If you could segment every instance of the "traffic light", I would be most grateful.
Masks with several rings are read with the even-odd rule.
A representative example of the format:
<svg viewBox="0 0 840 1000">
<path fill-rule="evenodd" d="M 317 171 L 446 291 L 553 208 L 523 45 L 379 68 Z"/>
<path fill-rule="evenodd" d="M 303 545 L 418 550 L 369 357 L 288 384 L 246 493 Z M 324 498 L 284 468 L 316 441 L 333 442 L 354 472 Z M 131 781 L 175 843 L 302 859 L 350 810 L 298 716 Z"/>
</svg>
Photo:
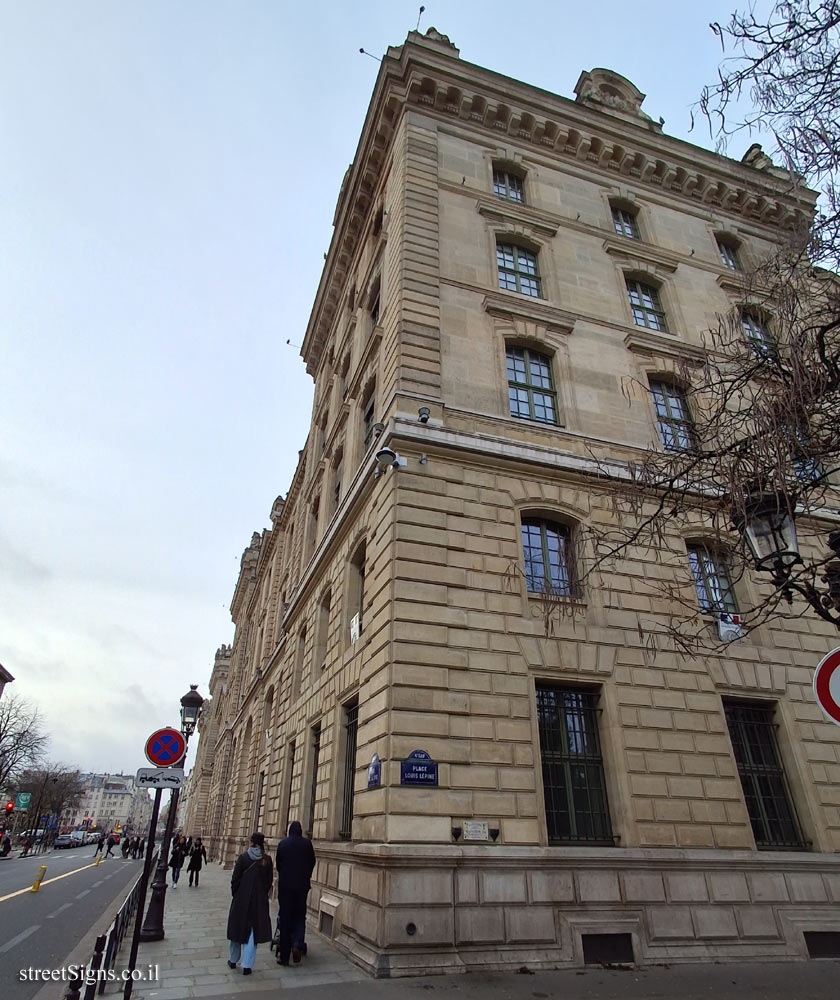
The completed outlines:
<svg viewBox="0 0 840 1000">
<path fill-rule="evenodd" d="M 8 818 L 14 810 L 15 806 L 15 802 L 11 800 L 6 802 L 5 809 L 5 814 Z"/>
</svg>

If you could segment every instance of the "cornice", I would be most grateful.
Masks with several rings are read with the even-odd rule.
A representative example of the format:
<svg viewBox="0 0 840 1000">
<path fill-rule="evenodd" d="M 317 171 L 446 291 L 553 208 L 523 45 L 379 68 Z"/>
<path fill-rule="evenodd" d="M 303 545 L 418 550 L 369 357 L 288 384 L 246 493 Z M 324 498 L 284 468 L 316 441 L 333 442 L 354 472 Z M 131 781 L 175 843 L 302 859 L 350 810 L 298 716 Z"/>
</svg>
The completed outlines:
<svg viewBox="0 0 840 1000">
<path fill-rule="evenodd" d="M 706 355 L 702 349 L 694 347 L 672 337 L 643 331 L 639 329 L 627 334 L 624 339 L 624 343 L 627 349 L 635 353 L 648 357 L 660 357 L 664 356 L 699 366 L 704 363 Z"/>
<path fill-rule="evenodd" d="M 494 199 L 480 197 L 477 202 L 477 211 L 483 217 L 502 226 L 527 227 L 544 237 L 551 238 L 557 234 L 559 225 L 546 217 L 546 213 L 505 202 L 498 198 Z"/>
<path fill-rule="evenodd" d="M 542 325 L 549 329 L 568 334 L 572 333 L 578 317 L 574 314 L 539 300 L 524 296 L 518 293 L 498 291 L 486 291 L 483 300 L 483 308 L 490 315 L 506 319 L 517 318 L 531 321 Z"/>
</svg>

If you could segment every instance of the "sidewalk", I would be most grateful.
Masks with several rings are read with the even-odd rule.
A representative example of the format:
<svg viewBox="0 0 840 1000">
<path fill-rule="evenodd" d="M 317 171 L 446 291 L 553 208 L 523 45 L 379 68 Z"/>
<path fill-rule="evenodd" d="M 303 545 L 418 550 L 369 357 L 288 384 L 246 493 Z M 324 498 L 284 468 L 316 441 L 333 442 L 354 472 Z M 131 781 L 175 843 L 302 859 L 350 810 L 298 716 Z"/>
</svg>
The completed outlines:
<svg viewBox="0 0 840 1000">
<path fill-rule="evenodd" d="M 186 867 L 183 872 L 177 889 L 167 888 L 164 923 L 165 937 L 163 941 L 140 944 L 136 969 L 147 972 L 150 965 L 158 966 L 159 981 L 135 982 L 131 1000 L 182 1000 L 189 997 L 218 997 L 306 986 L 330 985 L 369 980 L 368 976 L 338 953 L 333 946 L 307 923 L 306 937 L 308 952 L 299 965 L 278 966 L 268 944 L 259 945 L 253 975 L 244 977 L 240 968 L 229 970 L 226 930 L 230 898 L 231 871 L 212 864 L 202 870 L 199 888 L 189 888 Z M 129 932 L 118 957 L 116 967 L 120 971 L 127 964 L 131 937 Z M 271 900 L 272 925 L 276 917 L 276 901 Z M 109 995 L 118 995 L 116 985 L 107 989 Z"/>
</svg>

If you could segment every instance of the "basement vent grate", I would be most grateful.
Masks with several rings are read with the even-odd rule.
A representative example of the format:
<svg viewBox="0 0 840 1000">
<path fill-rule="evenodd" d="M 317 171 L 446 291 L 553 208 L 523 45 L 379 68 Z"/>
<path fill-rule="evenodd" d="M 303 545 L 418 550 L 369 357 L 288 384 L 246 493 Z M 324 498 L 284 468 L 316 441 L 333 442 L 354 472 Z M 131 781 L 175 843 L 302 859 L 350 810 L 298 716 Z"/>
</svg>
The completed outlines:
<svg viewBox="0 0 840 1000">
<path fill-rule="evenodd" d="M 605 934 L 581 934 L 583 951 L 585 965 L 633 964 L 634 960 L 632 935 L 624 933 L 609 933 Z"/>
<path fill-rule="evenodd" d="M 840 932 L 832 931 L 820 932 L 804 932 L 804 937 L 809 957 L 814 958 L 840 958 Z"/>
<path fill-rule="evenodd" d="M 320 912 L 319 931 L 327 937 L 332 939 L 333 933 L 333 915 L 322 911 Z"/>
</svg>

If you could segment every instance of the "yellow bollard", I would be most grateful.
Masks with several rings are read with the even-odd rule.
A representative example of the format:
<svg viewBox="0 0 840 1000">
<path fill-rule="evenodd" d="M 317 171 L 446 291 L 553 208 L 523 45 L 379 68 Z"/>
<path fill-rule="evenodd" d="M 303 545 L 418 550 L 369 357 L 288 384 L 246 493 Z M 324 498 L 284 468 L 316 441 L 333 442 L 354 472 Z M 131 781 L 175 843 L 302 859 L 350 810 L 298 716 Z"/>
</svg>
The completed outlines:
<svg viewBox="0 0 840 1000">
<path fill-rule="evenodd" d="M 47 870 L 47 866 L 43 865 L 45 866 L 40 866 L 38 875 L 37 875 L 32 887 L 30 891 L 34 893 L 39 891 L 40 885 L 46 874 Z"/>
<path fill-rule="evenodd" d="M 98 866 L 102 860 L 102 856 L 101 852 L 99 853 L 94 863 L 94 866 Z"/>
</svg>

